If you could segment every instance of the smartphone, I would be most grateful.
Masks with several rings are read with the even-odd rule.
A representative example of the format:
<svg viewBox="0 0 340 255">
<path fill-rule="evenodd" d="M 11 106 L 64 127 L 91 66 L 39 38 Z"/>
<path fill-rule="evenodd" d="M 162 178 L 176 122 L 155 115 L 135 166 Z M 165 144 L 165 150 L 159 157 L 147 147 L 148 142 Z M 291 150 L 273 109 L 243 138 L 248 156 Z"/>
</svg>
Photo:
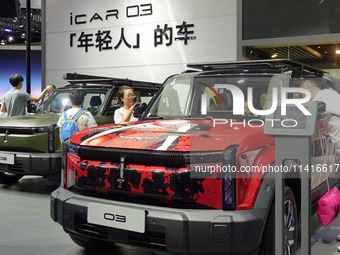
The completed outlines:
<svg viewBox="0 0 340 255">
<path fill-rule="evenodd" d="M 141 101 L 140 97 L 136 96 L 134 99 L 135 104 L 136 102 L 140 102 Z"/>
</svg>

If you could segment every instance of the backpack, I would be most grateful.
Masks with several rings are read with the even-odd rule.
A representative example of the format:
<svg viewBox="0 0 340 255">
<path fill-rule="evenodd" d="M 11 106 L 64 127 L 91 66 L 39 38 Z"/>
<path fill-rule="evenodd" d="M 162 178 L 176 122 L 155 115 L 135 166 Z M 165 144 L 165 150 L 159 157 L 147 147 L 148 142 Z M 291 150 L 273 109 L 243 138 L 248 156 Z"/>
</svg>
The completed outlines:
<svg viewBox="0 0 340 255">
<path fill-rule="evenodd" d="M 77 119 L 84 113 L 85 113 L 85 110 L 81 109 L 73 116 L 73 118 L 72 119 L 68 119 L 67 116 L 66 111 L 64 111 L 64 122 L 61 128 L 60 136 L 62 140 L 63 141 L 64 141 L 70 138 L 73 134 L 74 133 L 78 132 L 79 130 L 76 123 Z"/>
</svg>

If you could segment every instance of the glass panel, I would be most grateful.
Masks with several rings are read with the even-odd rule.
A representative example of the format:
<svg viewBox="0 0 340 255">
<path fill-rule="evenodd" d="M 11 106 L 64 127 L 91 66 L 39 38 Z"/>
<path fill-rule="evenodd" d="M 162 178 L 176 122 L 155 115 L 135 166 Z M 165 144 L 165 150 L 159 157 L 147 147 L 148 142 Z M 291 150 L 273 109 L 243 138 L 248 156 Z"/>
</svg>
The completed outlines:
<svg viewBox="0 0 340 255">
<path fill-rule="evenodd" d="M 318 44 L 298 45 L 294 45 L 288 44 L 284 46 L 269 46 L 263 47 L 259 46 L 253 47 L 246 47 L 246 52 L 245 59 L 249 60 L 264 59 L 290 59 L 295 60 L 326 71 L 335 76 L 340 77 L 339 63 L 340 50 L 340 46 L 337 44 Z"/>
</svg>

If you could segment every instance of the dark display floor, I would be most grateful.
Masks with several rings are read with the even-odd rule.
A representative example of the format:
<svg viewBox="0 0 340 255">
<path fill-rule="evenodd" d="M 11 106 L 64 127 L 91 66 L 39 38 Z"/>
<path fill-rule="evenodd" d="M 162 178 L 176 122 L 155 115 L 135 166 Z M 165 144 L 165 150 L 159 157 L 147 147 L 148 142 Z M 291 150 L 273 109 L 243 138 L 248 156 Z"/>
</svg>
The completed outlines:
<svg viewBox="0 0 340 255">
<path fill-rule="evenodd" d="M 109 254 L 122 255 L 139 255 L 166 254 L 149 249 L 122 245 L 116 245 L 110 252 L 101 250 L 93 251 L 87 251 L 74 244 L 66 233 L 62 229 L 62 227 L 51 219 L 49 213 L 50 208 L 49 199 L 50 193 L 57 188 L 58 184 L 39 177 L 25 177 L 18 183 L 10 186 L 0 185 L 0 214 L 1 220 L 0 229 L 0 254 L 3 255 L 105 255 Z M 312 255 L 331 255 L 340 254 L 337 249 L 340 243 L 336 241 L 337 235 L 340 235 L 340 216 L 331 225 L 324 227 L 320 226 L 317 217 L 313 217 L 312 223 L 314 231 L 312 239 Z"/>
</svg>

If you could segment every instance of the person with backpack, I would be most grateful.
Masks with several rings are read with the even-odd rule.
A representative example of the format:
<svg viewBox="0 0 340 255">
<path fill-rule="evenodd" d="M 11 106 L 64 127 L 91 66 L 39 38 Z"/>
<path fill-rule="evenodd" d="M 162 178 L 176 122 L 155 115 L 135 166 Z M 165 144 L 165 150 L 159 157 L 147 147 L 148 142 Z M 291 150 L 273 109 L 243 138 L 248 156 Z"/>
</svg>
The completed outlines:
<svg viewBox="0 0 340 255">
<path fill-rule="evenodd" d="M 81 89 L 74 89 L 70 92 L 69 97 L 71 104 L 71 108 L 61 114 L 57 123 L 59 127 L 60 131 L 60 138 L 62 142 L 70 138 L 72 134 L 86 128 L 97 126 L 97 124 L 94 118 L 90 112 L 82 109 L 82 105 L 84 100 L 85 94 Z"/>
</svg>

